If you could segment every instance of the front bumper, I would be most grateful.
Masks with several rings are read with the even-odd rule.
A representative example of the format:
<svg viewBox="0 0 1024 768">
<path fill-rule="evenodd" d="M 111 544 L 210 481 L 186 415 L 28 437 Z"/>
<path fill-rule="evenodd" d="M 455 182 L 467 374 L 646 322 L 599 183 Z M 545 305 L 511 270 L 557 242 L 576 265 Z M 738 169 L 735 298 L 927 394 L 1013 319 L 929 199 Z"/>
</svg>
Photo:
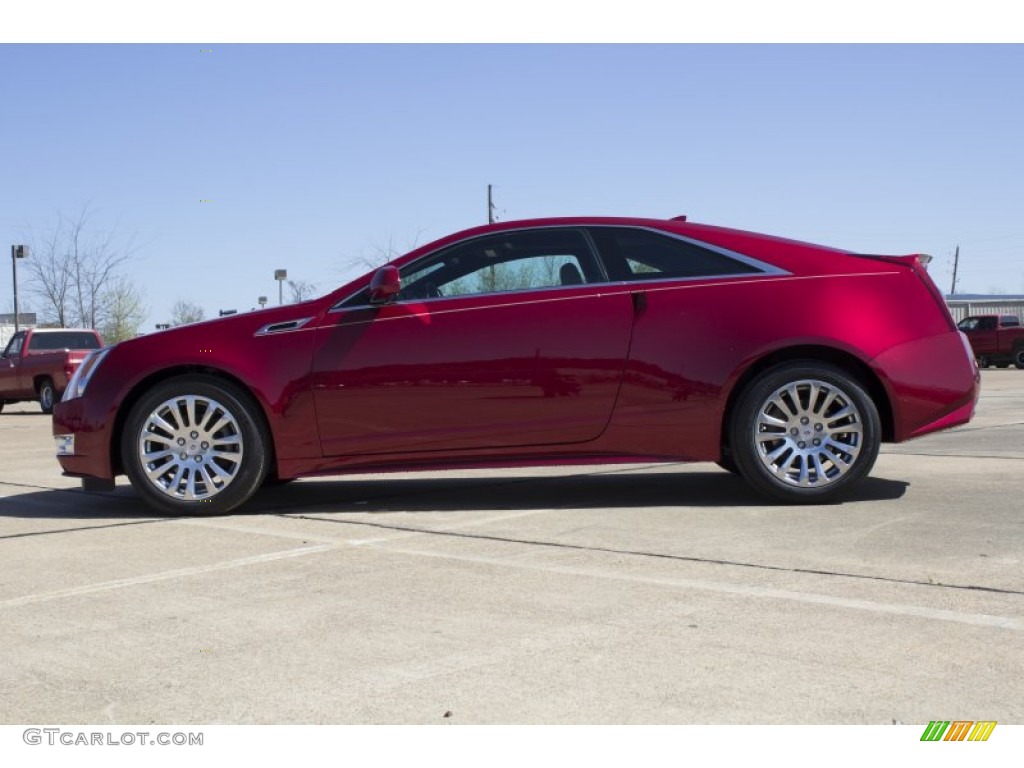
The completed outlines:
<svg viewBox="0 0 1024 768">
<path fill-rule="evenodd" d="M 110 436 L 112 428 L 112 417 L 108 418 L 106 414 L 93 413 L 95 406 L 90 404 L 87 397 L 59 402 L 53 410 L 52 430 L 57 446 L 57 458 L 66 476 L 113 480 L 115 475 L 111 462 L 110 449 Z"/>
<path fill-rule="evenodd" d="M 54 438 L 56 446 L 56 450 L 58 458 L 66 456 L 75 456 L 75 435 L 73 434 L 55 434 Z"/>
</svg>

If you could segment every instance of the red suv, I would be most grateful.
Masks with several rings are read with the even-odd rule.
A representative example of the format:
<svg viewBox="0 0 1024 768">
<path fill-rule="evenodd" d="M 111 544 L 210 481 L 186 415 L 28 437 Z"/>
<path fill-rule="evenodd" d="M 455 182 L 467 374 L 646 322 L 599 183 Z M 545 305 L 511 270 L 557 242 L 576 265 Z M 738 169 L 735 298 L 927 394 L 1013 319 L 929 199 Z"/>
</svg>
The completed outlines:
<svg viewBox="0 0 1024 768">
<path fill-rule="evenodd" d="M 172 513 L 221 514 L 242 505 L 265 483 L 312 475 L 424 469 L 656 461 L 715 461 L 769 496 L 792 503 L 833 501 L 869 473 L 882 441 L 900 441 L 964 423 L 972 417 L 980 379 L 971 351 L 918 257 L 866 255 L 676 219 L 562 218 L 500 223 L 464 231 L 428 244 L 316 300 L 190 325 L 120 343 L 88 357 L 54 412 L 54 430 L 64 474 L 85 478 L 86 488 L 106 489 L 123 472 L 149 504 Z"/>
</svg>

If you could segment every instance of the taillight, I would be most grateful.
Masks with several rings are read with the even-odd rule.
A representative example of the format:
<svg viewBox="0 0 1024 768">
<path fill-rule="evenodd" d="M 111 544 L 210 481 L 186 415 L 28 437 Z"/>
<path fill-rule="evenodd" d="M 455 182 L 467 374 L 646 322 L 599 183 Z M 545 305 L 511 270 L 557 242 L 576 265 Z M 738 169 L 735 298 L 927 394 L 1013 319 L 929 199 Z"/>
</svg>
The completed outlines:
<svg viewBox="0 0 1024 768">
<path fill-rule="evenodd" d="M 956 325 L 949 310 L 944 297 L 939 289 L 931 278 L 927 270 L 927 265 L 933 258 L 926 254 L 917 254 L 911 257 L 911 265 L 918 277 L 923 281 L 937 303 L 946 319 L 951 330 L 957 330 Z"/>
</svg>

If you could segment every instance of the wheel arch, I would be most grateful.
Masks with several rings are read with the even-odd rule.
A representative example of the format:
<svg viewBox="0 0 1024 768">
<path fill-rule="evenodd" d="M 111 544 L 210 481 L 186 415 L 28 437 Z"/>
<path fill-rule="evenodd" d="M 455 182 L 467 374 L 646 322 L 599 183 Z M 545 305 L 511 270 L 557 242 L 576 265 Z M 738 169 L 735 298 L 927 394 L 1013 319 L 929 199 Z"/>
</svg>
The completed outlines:
<svg viewBox="0 0 1024 768">
<path fill-rule="evenodd" d="M 748 367 L 737 380 L 729 392 L 720 427 L 723 456 L 728 448 L 729 425 L 738 400 L 750 383 L 765 371 L 779 364 L 801 360 L 829 363 L 845 371 L 856 379 L 865 389 L 877 408 L 881 425 L 883 442 L 891 442 L 895 439 L 894 414 L 888 392 L 880 379 L 868 365 L 852 354 L 833 347 L 814 345 L 802 345 L 781 349 L 761 357 Z"/>
<path fill-rule="evenodd" d="M 114 474 L 124 474 L 121 449 L 124 424 L 136 402 L 152 387 L 164 381 L 184 375 L 203 375 L 226 382 L 234 387 L 248 400 L 256 415 L 260 419 L 268 439 L 268 466 L 276 473 L 277 463 L 273 432 L 270 427 L 266 412 L 259 399 L 244 381 L 218 368 L 196 365 L 181 365 L 154 372 L 137 382 L 122 400 L 117 410 L 110 441 L 110 461 Z"/>
</svg>

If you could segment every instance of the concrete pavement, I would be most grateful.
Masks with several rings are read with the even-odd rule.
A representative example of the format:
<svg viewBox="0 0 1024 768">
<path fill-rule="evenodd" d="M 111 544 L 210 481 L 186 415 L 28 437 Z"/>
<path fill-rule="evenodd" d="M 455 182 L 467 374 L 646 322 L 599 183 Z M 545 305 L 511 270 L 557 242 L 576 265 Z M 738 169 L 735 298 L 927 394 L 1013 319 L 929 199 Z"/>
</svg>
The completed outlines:
<svg viewBox="0 0 1024 768">
<path fill-rule="evenodd" d="M 924 723 L 939 718 L 1024 721 L 1024 516 L 1024 371 L 985 370 L 978 417 L 965 428 L 884 449 L 871 479 L 841 505 L 790 508 L 766 503 L 729 474 L 709 464 L 433 473 L 306 480 L 263 492 L 242 514 L 194 521 L 161 517 L 145 507 L 122 478 L 113 495 L 85 494 L 59 473 L 47 418 L 33 405 L 7 406 L 0 421 L 0 721 L 80 723 Z"/>
</svg>

